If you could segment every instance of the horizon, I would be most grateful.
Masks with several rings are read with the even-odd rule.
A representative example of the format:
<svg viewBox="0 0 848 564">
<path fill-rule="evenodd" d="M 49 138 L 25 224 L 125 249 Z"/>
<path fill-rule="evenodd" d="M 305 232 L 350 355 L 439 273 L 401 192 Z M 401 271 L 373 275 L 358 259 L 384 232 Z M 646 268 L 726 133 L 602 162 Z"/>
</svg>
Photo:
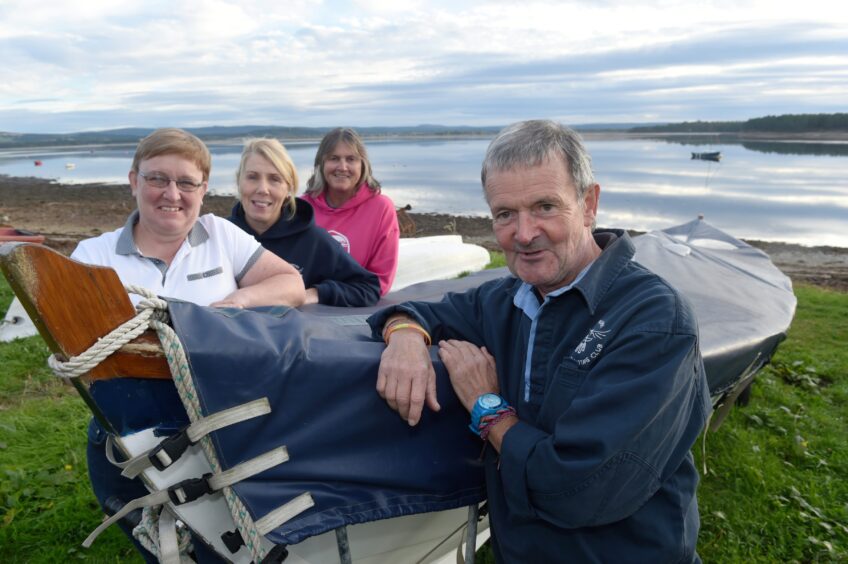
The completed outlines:
<svg viewBox="0 0 848 564">
<path fill-rule="evenodd" d="M 650 0 L 635 7 L 622 0 L 513 3 L 476 0 L 355 0 L 349 1 L 295 0 L 285 5 L 261 0 L 244 6 L 232 0 L 197 0 L 163 3 L 134 0 L 117 4 L 103 0 L 79 2 L 5 0 L 0 7 L 0 56 L 4 62 L 4 80 L 0 88 L 0 131 L 55 134 L 180 124 L 186 128 L 284 122 L 291 127 L 330 127 L 340 124 L 373 124 L 365 127 L 397 127 L 412 123 L 478 127 L 542 117 L 569 124 L 674 123 L 686 121 L 743 121 L 755 116 L 845 111 L 848 87 L 848 15 L 825 0 L 798 2 L 768 0 Z"/>
</svg>

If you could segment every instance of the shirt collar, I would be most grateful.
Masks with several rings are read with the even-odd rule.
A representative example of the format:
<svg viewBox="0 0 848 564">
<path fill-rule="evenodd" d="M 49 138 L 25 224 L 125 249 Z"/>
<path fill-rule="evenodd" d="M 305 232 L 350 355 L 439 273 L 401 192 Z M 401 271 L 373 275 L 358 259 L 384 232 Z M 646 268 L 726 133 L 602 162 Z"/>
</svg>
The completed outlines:
<svg viewBox="0 0 848 564">
<path fill-rule="evenodd" d="M 538 299 L 533 286 L 523 281 L 515 294 L 513 301 L 514 305 L 521 310 L 531 319 L 535 318 L 542 305 Z M 545 295 L 544 302 L 561 295 L 569 290 L 577 284 L 585 275 L 594 263 L 594 260 L 581 270 L 572 282 Z"/>
<path fill-rule="evenodd" d="M 140 254 L 134 240 L 133 229 L 139 220 L 139 213 L 136 208 L 129 216 L 117 241 L 115 251 L 117 255 L 123 255 Z M 206 242 L 209 238 L 208 232 L 205 228 L 199 221 L 195 221 L 187 237 L 187 241 L 192 247 L 196 247 Z"/>
</svg>

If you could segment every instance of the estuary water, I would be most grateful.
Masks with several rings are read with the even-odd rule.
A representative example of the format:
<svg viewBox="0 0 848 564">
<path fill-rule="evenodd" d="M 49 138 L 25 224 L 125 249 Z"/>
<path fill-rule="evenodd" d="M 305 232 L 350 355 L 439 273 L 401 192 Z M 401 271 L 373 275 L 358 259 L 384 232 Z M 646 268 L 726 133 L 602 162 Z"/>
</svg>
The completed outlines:
<svg viewBox="0 0 848 564">
<path fill-rule="evenodd" d="M 741 238 L 848 247 L 848 143 L 803 143 L 773 142 L 705 144 L 697 140 L 655 140 L 594 138 L 588 135 L 586 143 L 593 158 L 593 168 L 602 189 L 598 225 L 643 230 L 657 229 L 689 221 L 702 214 L 709 223 Z M 367 144 L 375 175 L 398 207 L 409 204 L 415 212 L 434 212 L 467 215 L 488 215 L 479 180 L 480 163 L 490 139 L 451 139 L 447 140 L 368 140 Z M 0 175 L 51 177 L 64 184 L 100 182 L 126 184 L 134 148 L 104 148 L 79 150 L 34 150 L 0 152 Z M 214 160 L 209 192 L 216 194 L 235 194 L 234 174 L 239 160 L 241 146 L 210 144 Z M 287 147 L 300 173 L 301 192 L 311 172 L 317 142 L 288 142 Z M 721 151 L 721 162 L 692 160 L 692 152 Z"/>
</svg>

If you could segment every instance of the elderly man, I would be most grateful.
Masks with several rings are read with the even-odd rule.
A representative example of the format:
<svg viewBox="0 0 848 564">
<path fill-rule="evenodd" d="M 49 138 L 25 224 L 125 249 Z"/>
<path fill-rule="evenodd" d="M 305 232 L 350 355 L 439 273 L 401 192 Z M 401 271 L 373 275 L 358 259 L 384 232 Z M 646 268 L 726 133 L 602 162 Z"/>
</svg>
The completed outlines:
<svg viewBox="0 0 848 564">
<path fill-rule="evenodd" d="M 434 374 L 427 347 L 434 338 L 457 395 L 470 414 L 470 429 L 484 440 L 487 486 L 495 553 L 499 562 L 698 562 L 695 544 L 700 523 L 695 492 L 698 478 L 690 449 L 705 423 L 710 406 L 694 315 L 686 301 L 666 282 L 632 260 L 635 248 L 624 230 L 594 230 L 600 190 L 593 177 L 589 157 L 579 137 L 570 129 L 550 121 L 527 121 L 508 126 L 490 143 L 482 168 L 483 189 L 493 217 L 493 228 L 513 276 L 490 282 L 463 294 L 450 294 L 438 303 L 407 303 L 384 310 L 368 319 L 375 336 L 386 341 L 377 383 L 378 392 L 411 426 L 418 423 L 424 404 L 438 412 Z"/>
</svg>

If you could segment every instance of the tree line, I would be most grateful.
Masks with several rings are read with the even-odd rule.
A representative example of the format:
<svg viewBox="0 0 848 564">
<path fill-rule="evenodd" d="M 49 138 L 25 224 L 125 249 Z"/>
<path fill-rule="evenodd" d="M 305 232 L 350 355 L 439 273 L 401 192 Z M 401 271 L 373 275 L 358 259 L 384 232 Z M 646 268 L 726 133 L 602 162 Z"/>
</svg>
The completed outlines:
<svg viewBox="0 0 848 564">
<path fill-rule="evenodd" d="M 830 114 L 787 114 L 754 118 L 743 121 L 699 121 L 640 127 L 634 127 L 629 131 L 639 133 L 755 133 L 759 132 L 778 133 L 791 133 L 837 131 L 848 131 L 848 113 L 834 113 Z"/>
</svg>

